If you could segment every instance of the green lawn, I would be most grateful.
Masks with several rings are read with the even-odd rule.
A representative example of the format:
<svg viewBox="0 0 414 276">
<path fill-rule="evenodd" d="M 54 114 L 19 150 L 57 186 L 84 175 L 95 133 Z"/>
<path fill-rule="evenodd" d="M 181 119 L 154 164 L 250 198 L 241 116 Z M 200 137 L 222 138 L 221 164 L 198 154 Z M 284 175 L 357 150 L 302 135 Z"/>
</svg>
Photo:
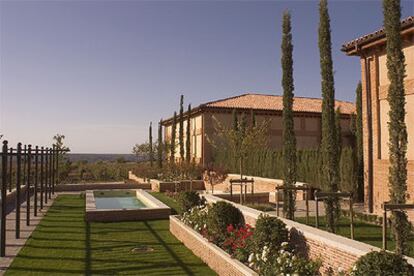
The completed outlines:
<svg viewBox="0 0 414 276">
<path fill-rule="evenodd" d="M 6 275 L 20 275 L 24 274 L 51 275 L 73 274 L 82 275 L 124 274 L 137 275 L 216 275 L 204 263 L 174 237 L 169 231 L 169 220 L 164 220 L 137 222 L 105 223 L 85 223 L 84 218 L 84 199 L 77 195 L 61 195 L 55 201 L 53 205 L 41 222 L 7 271 Z M 131 250 L 138 247 L 154 249 L 150 252 L 132 252 Z"/>
<path fill-rule="evenodd" d="M 362 242 L 381 248 L 382 248 L 382 226 L 375 225 L 366 223 L 359 220 L 354 220 L 354 231 L 355 239 Z M 346 217 L 342 216 L 339 222 L 339 226 L 337 234 L 346 237 L 350 238 L 350 220 Z M 391 228 L 387 232 L 388 242 L 387 249 L 392 250 L 394 249 L 395 245 L 394 241 L 392 239 Z M 320 216 L 320 229 L 325 230 L 326 228 L 326 221 L 324 216 Z M 414 257 L 414 235 L 411 235 L 410 241 L 412 241 L 412 245 L 413 250 L 409 256 Z M 299 217 L 294 219 L 297 221 L 306 224 L 306 218 L 302 217 Z M 315 217 L 310 217 L 310 226 L 315 226 Z"/>
<path fill-rule="evenodd" d="M 166 195 L 164 194 L 166 193 L 156 192 L 150 192 L 150 194 L 167 205 L 172 209 L 172 213 L 175 214 L 181 213 L 180 212 L 180 207 L 178 203 L 172 198 Z"/>
</svg>

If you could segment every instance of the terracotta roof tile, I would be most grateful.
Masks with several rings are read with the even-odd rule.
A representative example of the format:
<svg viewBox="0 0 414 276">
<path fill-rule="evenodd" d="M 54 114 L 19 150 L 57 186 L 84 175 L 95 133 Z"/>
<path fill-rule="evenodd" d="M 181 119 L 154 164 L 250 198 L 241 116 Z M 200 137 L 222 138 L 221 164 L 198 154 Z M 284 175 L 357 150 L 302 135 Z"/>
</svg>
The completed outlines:
<svg viewBox="0 0 414 276">
<path fill-rule="evenodd" d="M 347 52 L 354 49 L 356 45 L 365 44 L 376 40 L 385 37 L 385 31 L 383 26 L 382 28 L 376 31 L 362 36 L 351 41 L 347 42 L 343 44 L 341 49 L 342 51 Z M 409 16 L 401 21 L 401 30 L 403 30 L 411 27 L 414 26 L 414 16 Z"/>
<path fill-rule="evenodd" d="M 283 97 L 275 95 L 255 94 L 250 93 L 215 101 L 214 101 L 201 105 L 201 107 L 220 108 L 227 108 L 234 109 L 232 108 L 245 109 L 254 109 L 278 111 L 283 111 Z M 301 112 L 320 113 L 322 108 L 322 99 L 317 98 L 295 97 L 293 105 L 293 112 Z M 342 114 L 351 114 L 355 112 L 355 106 L 353 103 L 342 101 L 336 101 L 335 108 L 340 107 Z"/>
</svg>

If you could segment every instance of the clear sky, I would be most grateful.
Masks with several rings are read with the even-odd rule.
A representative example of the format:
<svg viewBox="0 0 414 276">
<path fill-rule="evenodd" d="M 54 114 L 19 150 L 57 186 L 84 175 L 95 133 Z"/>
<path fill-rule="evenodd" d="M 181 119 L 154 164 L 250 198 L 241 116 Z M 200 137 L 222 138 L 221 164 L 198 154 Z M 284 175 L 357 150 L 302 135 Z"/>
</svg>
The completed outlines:
<svg viewBox="0 0 414 276">
<path fill-rule="evenodd" d="M 318 2 L 314 1 L 0 1 L 0 131 L 13 144 L 19 142 L 50 146 L 52 136 L 57 133 L 65 134 L 67 143 L 73 152 L 92 153 L 130 153 L 133 144 L 147 141 L 149 121 L 156 122 L 171 115 L 178 107 L 180 94 L 185 94 L 185 103 L 195 106 L 208 101 L 249 92 L 281 94 L 280 44 L 281 40 L 281 15 L 288 8 L 292 14 L 294 54 L 295 95 L 320 97 L 319 51 L 317 46 Z M 342 43 L 377 29 L 382 25 L 382 1 L 329 1 L 332 31 L 336 94 L 337 99 L 354 101 L 354 90 L 360 78 L 359 58 L 345 56 L 340 50 Z M 414 14 L 414 1 L 402 1 L 404 17 Z"/>
</svg>

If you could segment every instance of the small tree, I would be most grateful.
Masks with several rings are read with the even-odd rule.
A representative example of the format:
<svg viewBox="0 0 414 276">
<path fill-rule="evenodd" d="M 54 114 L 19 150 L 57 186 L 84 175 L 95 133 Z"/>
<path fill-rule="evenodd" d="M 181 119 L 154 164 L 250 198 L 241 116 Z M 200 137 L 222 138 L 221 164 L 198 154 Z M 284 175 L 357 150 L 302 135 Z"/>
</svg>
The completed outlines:
<svg viewBox="0 0 414 276">
<path fill-rule="evenodd" d="M 284 160 L 283 165 L 283 185 L 288 188 L 290 188 L 294 186 L 296 182 L 296 173 L 297 169 L 296 164 L 296 138 L 294 130 L 293 109 L 294 88 L 293 77 L 293 60 L 292 53 L 293 49 L 292 40 L 290 16 L 290 13 L 286 11 L 283 15 L 283 23 L 282 46 L 281 44 L 282 54 L 281 62 L 282 68 L 283 106 L 283 111 L 282 115 L 283 121 L 283 156 Z M 283 201 L 284 199 L 283 209 L 285 216 L 289 219 L 294 219 L 295 205 L 295 192 L 291 190 L 285 189 Z"/>
<path fill-rule="evenodd" d="M 334 85 L 333 66 L 331 48 L 331 39 L 330 20 L 328 11 L 327 0 L 320 0 L 319 9 L 320 16 L 319 29 L 319 44 L 320 56 L 322 99 L 322 137 L 321 141 L 322 175 L 322 187 L 329 192 L 338 192 L 339 170 L 337 152 L 337 140 L 335 124 L 335 92 Z M 336 232 L 336 227 L 340 212 L 339 200 L 334 197 L 329 197 L 325 202 L 328 230 L 332 232 Z"/>
<path fill-rule="evenodd" d="M 191 127 L 190 123 L 191 119 L 190 113 L 191 115 L 191 104 L 189 104 L 187 114 L 188 114 L 187 118 L 186 135 L 186 162 L 189 163 L 191 162 Z"/>
<path fill-rule="evenodd" d="M 150 122 L 149 131 L 149 156 L 150 164 L 151 168 L 153 166 L 153 162 L 154 156 L 153 151 L 152 134 L 152 122 Z"/>
<path fill-rule="evenodd" d="M 267 148 L 268 142 L 268 133 L 269 123 L 266 119 L 262 123 L 257 123 L 256 126 L 248 125 L 246 120 L 246 116 L 242 115 L 239 123 L 236 129 L 234 124 L 231 128 L 225 126 L 213 116 L 215 137 L 207 137 L 208 142 L 212 145 L 213 148 L 221 150 L 223 149 L 227 149 L 233 158 L 234 163 L 238 164 L 241 179 L 243 176 L 243 171 L 245 158 L 248 153 L 258 149 L 263 149 Z"/>
<path fill-rule="evenodd" d="M 157 159 L 158 167 L 161 168 L 162 168 L 163 150 L 163 146 L 162 129 L 162 118 L 159 122 L 158 129 L 158 133 L 157 150 Z"/>
<path fill-rule="evenodd" d="M 180 100 L 179 120 L 179 144 L 180 156 L 180 160 L 181 162 L 184 161 L 185 156 L 184 143 L 184 126 L 183 105 L 184 97 L 185 96 L 181 95 Z"/>
<path fill-rule="evenodd" d="M 58 183 L 61 181 L 62 177 L 66 177 L 68 174 L 70 170 L 70 166 L 69 162 L 66 157 L 66 152 L 71 150 L 66 146 L 64 144 L 65 135 L 60 134 L 56 134 L 53 138 L 55 142 L 56 150 L 58 150 L 57 163 L 58 163 L 59 171 L 59 175 L 57 175 L 57 179 Z"/>
<path fill-rule="evenodd" d="M 174 163 L 175 159 L 176 146 L 175 141 L 176 143 L 176 132 L 177 116 L 176 112 L 174 112 L 172 124 L 171 138 L 170 145 L 170 162 L 173 163 Z"/>
<path fill-rule="evenodd" d="M 357 189 L 357 198 L 361 203 L 364 199 L 364 175 L 363 154 L 362 121 L 362 86 L 360 81 L 357 86 L 356 93 L 356 106 L 355 129 L 355 139 L 356 163 Z"/>
<path fill-rule="evenodd" d="M 389 184 L 390 202 L 394 204 L 405 204 L 407 195 L 407 159 L 406 155 L 407 151 L 407 130 L 405 120 L 405 91 L 404 87 L 405 67 L 405 58 L 402 49 L 402 45 L 400 33 L 401 26 L 400 22 L 401 14 L 400 0 L 383 0 L 384 25 L 387 41 L 386 46 L 388 77 L 390 82 L 387 99 L 390 107 L 388 129 L 389 127 Z M 408 237 L 410 233 L 410 226 L 407 215 L 404 211 L 392 211 L 392 218 L 393 222 L 392 225 L 396 246 L 396 254 L 404 254 L 408 253 L 410 249 Z"/>
</svg>

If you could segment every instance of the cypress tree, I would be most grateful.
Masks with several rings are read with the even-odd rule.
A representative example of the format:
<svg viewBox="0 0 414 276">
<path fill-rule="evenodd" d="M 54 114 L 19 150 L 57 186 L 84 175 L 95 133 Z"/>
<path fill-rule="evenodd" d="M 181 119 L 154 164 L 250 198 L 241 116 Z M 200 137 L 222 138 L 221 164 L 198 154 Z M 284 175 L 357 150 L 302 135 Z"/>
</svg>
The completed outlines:
<svg viewBox="0 0 414 276">
<path fill-rule="evenodd" d="M 190 163 L 191 159 L 191 132 L 190 123 L 191 115 L 190 117 L 191 111 L 191 104 L 189 104 L 187 113 L 188 115 L 187 120 L 186 137 L 186 159 L 187 163 Z"/>
<path fill-rule="evenodd" d="M 176 145 L 175 146 L 176 138 L 176 132 L 177 116 L 176 112 L 174 112 L 172 124 L 171 138 L 170 149 L 170 161 L 173 163 L 175 161 L 175 157 Z"/>
<path fill-rule="evenodd" d="M 321 75 L 322 103 L 322 126 L 321 153 L 322 177 L 321 182 L 323 189 L 329 192 L 338 192 L 339 173 L 337 153 L 336 143 L 335 112 L 334 106 L 335 102 L 335 97 L 333 67 L 331 48 L 330 20 L 328 11 L 327 0 L 320 0 L 319 9 L 320 16 L 319 29 L 319 43 Z M 340 208 L 338 199 L 330 196 L 325 202 L 326 213 L 328 230 L 332 232 L 336 232 L 336 226 L 340 213 Z"/>
<path fill-rule="evenodd" d="M 254 127 L 256 126 L 256 118 L 255 113 L 253 109 L 251 109 L 250 114 L 250 116 L 251 126 Z"/>
<path fill-rule="evenodd" d="M 336 138 L 336 142 L 337 154 L 338 160 L 340 160 L 340 157 L 342 149 L 342 136 L 341 119 L 341 112 L 339 107 L 338 107 L 335 112 L 335 124 Z M 338 162 L 339 165 L 339 161 Z"/>
<path fill-rule="evenodd" d="M 163 150 L 163 146 L 162 129 L 162 118 L 159 122 L 158 129 L 158 135 L 157 152 L 157 157 L 158 167 L 161 168 L 162 168 Z"/>
<path fill-rule="evenodd" d="M 149 153 L 150 165 L 152 168 L 153 164 L 153 161 L 154 157 L 153 152 L 152 135 L 152 122 L 150 122 L 149 131 Z"/>
<path fill-rule="evenodd" d="M 362 118 L 362 86 L 360 81 L 357 86 L 356 93 L 356 107 L 355 130 L 355 139 L 356 147 L 355 145 L 356 155 L 356 166 L 357 196 L 357 200 L 361 203 L 364 199 L 364 178 L 363 153 Z"/>
<path fill-rule="evenodd" d="M 388 77 L 390 81 L 387 98 L 390 107 L 388 129 L 389 127 L 389 184 L 390 202 L 394 204 L 405 204 L 407 195 L 407 159 L 406 155 L 407 149 L 407 132 L 405 120 L 405 91 L 404 87 L 405 67 L 405 59 L 402 50 L 402 45 L 400 33 L 400 25 L 401 9 L 399 0 L 383 0 L 384 26 L 387 40 L 386 45 Z M 392 211 L 392 222 L 393 232 L 396 244 L 396 254 L 406 254 L 409 250 L 408 237 L 410 230 L 407 215 L 404 211 Z"/>
<path fill-rule="evenodd" d="M 238 119 L 236 109 L 233 109 L 232 114 L 233 130 L 236 131 L 238 130 Z"/>
<path fill-rule="evenodd" d="M 282 70 L 283 104 L 283 111 L 282 115 L 283 121 L 283 178 L 283 185 L 288 188 L 293 187 L 296 182 L 296 173 L 297 169 L 296 164 L 296 139 L 294 131 L 293 108 L 294 89 L 293 76 L 293 59 L 292 55 L 293 49 L 292 41 L 290 12 L 286 11 L 283 15 L 283 26 L 282 43 L 281 47 L 282 51 L 282 56 L 281 60 Z M 284 190 L 284 200 L 283 209 L 285 216 L 289 219 L 294 219 L 295 205 L 295 192 L 291 190 Z"/>
<path fill-rule="evenodd" d="M 185 156 L 184 147 L 185 147 L 184 142 L 184 122 L 183 109 L 183 105 L 184 97 L 185 96 L 181 95 L 180 100 L 179 120 L 179 134 L 180 160 L 183 161 L 184 161 Z"/>
</svg>

